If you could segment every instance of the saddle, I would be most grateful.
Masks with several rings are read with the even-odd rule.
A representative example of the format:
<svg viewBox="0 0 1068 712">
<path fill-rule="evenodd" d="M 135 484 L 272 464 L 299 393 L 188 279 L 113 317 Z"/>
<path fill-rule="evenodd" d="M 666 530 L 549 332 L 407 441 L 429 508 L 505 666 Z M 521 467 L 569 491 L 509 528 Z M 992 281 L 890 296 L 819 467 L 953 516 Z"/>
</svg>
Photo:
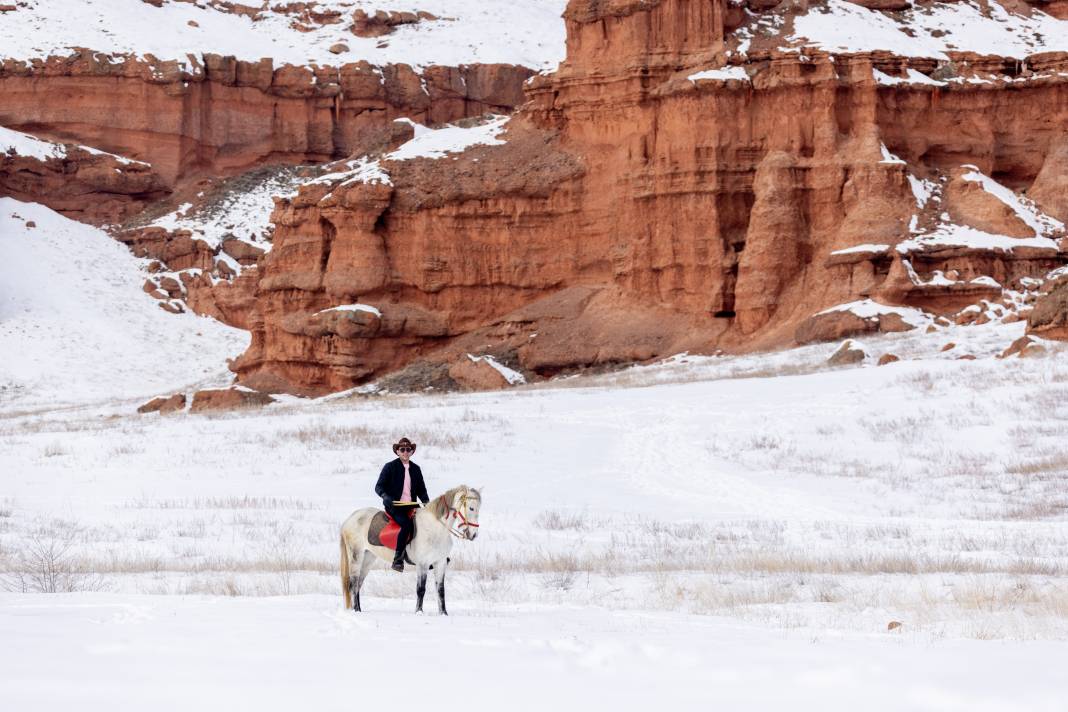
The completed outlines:
<svg viewBox="0 0 1068 712">
<path fill-rule="evenodd" d="M 373 518 L 368 529 L 368 541 L 370 545 L 385 547 L 396 551 L 400 527 L 385 511 L 378 511 Z M 416 508 L 413 507 L 408 516 L 413 518 Z M 413 523 L 413 540 L 415 535 L 414 522 Z"/>
</svg>

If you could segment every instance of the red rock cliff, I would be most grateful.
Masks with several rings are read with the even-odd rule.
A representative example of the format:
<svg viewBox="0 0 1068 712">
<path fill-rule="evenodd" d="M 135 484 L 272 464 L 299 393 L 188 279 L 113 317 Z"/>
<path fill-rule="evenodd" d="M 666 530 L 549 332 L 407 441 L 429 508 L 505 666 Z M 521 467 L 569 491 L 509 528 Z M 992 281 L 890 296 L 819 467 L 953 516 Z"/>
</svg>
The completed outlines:
<svg viewBox="0 0 1068 712">
<path fill-rule="evenodd" d="M 525 370 L 548 375 L 567 368 L 639 360 L 689 350 L 764 348 L 820 337 L 837 327 L 808 324 L 823 308 L 869 297 L 944 313 L 990 288 L 984 276 L 1005 284 L 1064 262 L 1065 254 L 1054 247 L 1013 250 L 907 247 L 914 230 L 941 224 L 943 210 L 929 201 L 918 206 L 912 183 L 916 176 L 939 179 L 966 162 L 1018 190 L 1033 184 L 1068 118 L 1068 85 L 1059 74 L 1041 71 L 1062 57 L 1029 57 L 1026 82 L 1014 83 L 999 58 L 959 58 L 959 64 L 1003 77 L 972 83 L 879 83 L 874 77 L 933 72 L 934 63 L 881 53 L 843 54 L 751 51 L 743 64 L 725 68 L 723 2 L 674 0 L 573 0 L 567 11 L 568 57 L 556 74 L 536 77 L 527 85 L 528 102 L 510 124 L 505 145 L 478 147 L 450 160 L 386 161 L 392 184 L 347 180 L 305 187 L 295 199 L 277 204 L 275 247 L 263 263 L 249 351 L 233 365 L 242 381 L 263 388 L 315 394 L 345 388 L 419 360 L 447 362 L 465 351 L 494 352 Z M 960 289 L 929 278 L 937 272 L 958 274 Z M 1054 181 L 1046 181 L 1057 202 L 1066 198 Z M 359 302 L 373 310 L 330 308 Z M 959 215 L 987 215 L 982 206 Z M 865 243 L 881 249 L 847 251 Z"/>
<path fill-rule="evenodd" d="M 231 174 L 266 163 L 324 161 L 361 151 L 374 134 L 400 115 L 429 123 L 445 122 L 490 111 L 508 112 L 521 101 L 521 85 L 532 71 L 511 65 L 480 65 L 428 68 L 420 75 L 405 64 L 376 68 L 365 62 L 335 67 L 275 67 L 270 59 L 250 63 L 212 54 L 188 57 L 187 63 L 104 56 L 84 49 L 71 56 L 31 62 L 8 60 L 0 61 L 0 125 L 38 135 L 88 145 L 147 162 L 172 186 L 179 178 L 200 174 Z"/>
</svg>

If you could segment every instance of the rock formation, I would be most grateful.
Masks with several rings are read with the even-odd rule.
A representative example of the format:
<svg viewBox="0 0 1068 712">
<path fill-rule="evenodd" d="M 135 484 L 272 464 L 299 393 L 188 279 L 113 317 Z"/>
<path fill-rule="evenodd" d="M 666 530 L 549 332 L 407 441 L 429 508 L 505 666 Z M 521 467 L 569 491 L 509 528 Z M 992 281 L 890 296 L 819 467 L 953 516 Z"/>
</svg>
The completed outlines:
<svg viewBox="0 0 1068 712">
<path fill-rule="evenodd" d="M 1033 311 L 1028 315 L 1027 332 L 1043 338 L 1068 341 L 1068 282 L 1064 282 L 1055 286 L 1049 294 L 1045 295 L 1036 301 Z"/>
<path fill-rule="evenodd" d="M 0 63 L 0 124 L 92 145 L 148 162 L 176 203 L 201 176 L 229 175 L 270 163 L 330 162 L 275 201 L 270 251 L 234 236 L 213 244 L 186 230 L 143 223 L 119 235 L 135 252 L 162 263 L 145 287 L 166 309 L 190 308 L 251 330 L 251 346 L 232 366 L 241 383 L 262 390 L 322 395 L 412 367 L 412 384 L 487 387 L 500 379 L 463 359 L 486 354 L 528 376 L 651 360 L 679 352 L 744 351 L 949 323 L 1019 318 L 1047 274 L 1068 262 L 1063 220 L 1068 216 L 1068 52 L 1039 50 L 1016 57 L 959 50 L 953 37 L 927 55 L 806 45 L 794 29 L 832 21 L 836 0 L 791 4 L 751 0 L 743 7 L 720 0 L 571 0 L 565 13 L 567 58 L 550 74 L 509 65 L 431 66 L 419 73 L 407 65 L 280 66 L 209 54 L 178 61 L 103 57 L 86 50 L 45 61 Z M 429 18 L 418 13 L 354 14 L 352 43 Z M 414 151 L 426 128 L 449 122 L 483 139 L 436 151 Z M 348 21 L 307 2 L 275 6 L 304 29 Z M 880 23 L 903 21 L 906 2 L 864 0 Z M 1011 6 L 1018 22 L 1057 22 L 1020 4 Z M 513 113 L 500 133 L 481 117 L 484 113 Z M 1018 47 L 1042 47 L 1041 32 L 1031 30 Z M 1063 2 L 1032 3 L 1059 17 L 1065 14 Z M 1047 323 L 1036 305 L 1031 330 Z M 56 91 L 70 100 L 48 102 Z"/>
<path fill-rule="evenodd" d="M 980 82 L 879 83 L 876 78 L 935 71 L 935 63 L 879 53 L 749 51 L 743 63 L 727 65 L 725 4 L 676 0 L 573 0 L 566 11 L 568 57 L 556 73 L 533 77 L 526 87 L 528 101 L 509 124 L 504 145 L 476 147 L 443 162 L 424 158 L 382 163 L 391 180 L 309 185 L 277 207 L 275 248 L 264 260 L 254 313 L 252 346 L 233 366 L 242 381 L 263 389 L 315 393 L 345 388 L 422 359 L 450 364 L 471 343 L 513 356 L 526 371 L 549 376 L 562 370 L 654 358 L 684 350 L 755 349 L 876 330 L 914 328 L 891 314 L 873 320 L 841 313 L 813 324 L 809 318 L 829 307 L 866 300 L 947 315 L 1066 262 L 1049 222 L 1040 236 L 989 190 L 1029 187 L 1068 117 L 1068 83 L 1045 75 L 1010 93 L 1007 74 Z M 382 316 L 350 327 L 322 320 L 323 309 L 356 302 L 373 305 Z M 959 227 L 1032 241 L 997 249 L 937 237 Z M 1056 169 L 1051 168 L 1043 205 L 1064 198 Z M 1033 73 L 1065 63 L 1065 58 L 1037 57 Z M 979 57 L 959 67 L 989 68 Z M 934 196 L 917 198 L 918 184 Z"/>
<path fill-rule="evenodd" d="M 80 143 L 149 163 L 171 187 L 181 178 L 202 174 L 231 174 L 267 163 L 323 161 L 369 150 L 381 128 L 400 116 L 426 123 L 441 123 L 490 112 L 508 112 L 522 100 L 521 86 L 532 73 L 528 68 L 509 65 L 433 66 L 419 74 L 406 64 L 375 67 L 364 61 L 339 67 L 275 65 L 269 58 L 252 63 L 214 54 L 190 55 L 185 62 L 106 56 L 83 49 L 67 57 L 52 57 L 45 61 L 0 60 L 0 125 L 41 136 Z"/>
<path fill-rule="evenodd" d="M 20 155 L 13 146 L 6 153 L 0 146 L 0 196 L 41 203 L 73 219 L 96 224 L 120 223 L 130 216 L 139 212 L 147 205 L 166 196 L 169 192 L 161 178 L 149 165 L 76 145 L 53 144 L 49 151 L 33 155 Z"/>
</svg>

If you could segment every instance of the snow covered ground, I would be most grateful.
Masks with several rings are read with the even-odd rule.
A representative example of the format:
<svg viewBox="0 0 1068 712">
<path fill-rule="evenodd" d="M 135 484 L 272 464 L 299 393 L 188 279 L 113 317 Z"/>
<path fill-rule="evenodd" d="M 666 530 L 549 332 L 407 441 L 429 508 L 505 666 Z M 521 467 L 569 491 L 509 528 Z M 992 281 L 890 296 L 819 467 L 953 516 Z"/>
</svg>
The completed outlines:
<svg viewBox="0 0 1068 712">
<path fill-rule="evenodd" d="M 948 59 L 947 51 L 971 51 L 981 54 L 1023 58 L 1032 53 L 1068 50 L 1068 23 L 1029 7 L 1024 10 L 1011 11 L 998 1 L 937 2 L 918 6 L 893 14 L 868 9 L 844 0 L 828 0 L 814 6 L 795 19 L 793 39 L 834 52 L 892 51 L 896 55 Z"/>
<path fill-rule="evenodd" d="M 319 11 L 339 10 L 341 22 L 313 27 L 310 32 L 295 29 L 296 15 L 273 9 L 264 10 L 258 20 L 221 10 L 203 2 L 164 0 L 160 7 L 137 0 L 23 0 L 16 11 L 5 13 L 0 21 L 0 57 L 27 59 L 69 54 L 73 48 L 84 47 L 104 54 L 144 56 L 150 54 L 161 60 L 177 60 L 192 68 L 186 56 L 210 53 L 233 56 L 252 62 L 268 56 L 277 64 L 336 66 L 365 59 L 373 64 L 404 63 L 415 66 L 481 63 L 510 63 L 538 69 L 554 68 L 564 57 L 565 30 L 561 16 L 567 0 L 321 0 L 315 4 Z M 359 38 L 349 30 L 357 8 L 373 16 L 376 11 L 427 11 L 440 19 L 401 26 L 385 37 Z M 350 50 L 334 55 L 328 48 L 343 42 Z M 281 3 L 271 3 L 271 9 L 285 6 Z"/>
<path fill-rule="evenodd" d="M 217 381 L 226 358 L 238 355 L 248 345 L 248 333 L 227 327 L 213 320 L 185 314 L 176 317 L 161 310 L 157 301 L 142 291 L 148 260 L 135 259 L 126 247 L 96 228 L 70 220 L 40 205 L 0 197 L 0 355 L 0 409 L 29 409 L 90 399 L 146 397 L 168 387 Z"/>
<path fill-rule="evenodd" d="M 380 708 L 391 701 L 421 708 L 460 706 L 469 710 L 685 709 L 774 710 L 967 710 L 971 712 L 1059 712 L 1064 709 L 1063 647 L 1060 643 L 950 640 L 919 644 L 904 637 L 817 635 L 753 629 L 718 618 L 654 612 L 620 612 L 601 607 L 466 604 L 448 619 L 410 616 L 399 602 L 374 600 L 377 610 L 358 616 L 338 610 L 334 600 L 320 595 L 265 599 L 217 599 L 83 594 L 51 596 L 0 595 L 0 628 L 18 647 L 6 644 L 0 676 L 10 709 L 151 710 L 183 712 L 201 708 L 248 710 Z M 399 653 L 410 661 L 402 679 L 395 671 Z"/>
<path fill-rule="evenodd" d="M 263 410 L 212 416 L 135 414 L 146 397 L 228 379 L 224 358 L 240 352 L 245 335 L 187 315 L 167 315 L 140 291 L 142 264 L 101 234 L 39 207 L 0 201 L 3 295 L 0 328 L 5 385 L 0 402 L 0 689 L 15 708 L 186 709 L 193 703 L 272 709 L 395 701 L 394 659 L 402 650 L 412 662 L 412 699 L 459 700 L 476 709 L 611 704 L 624 710 L 712 702 L 753 709 L 1061 710 L 1068 688 L 1058 662 L 1068 651 L 1068 350 L 1051 343 L 1046 358 L 998 360 L 995 355 L 1023 332 L 1022 323 L 951 326 L 862 340 L 869 357 L 861 367 L 834 370 L 825 364 L 836 343 L 741 357 L 677 357 L 660 364 L 484 394 L 338 395 L 314 401 L 286 399 Z M 355 508 L 377 505 L 372 484 L 400 435 L 412 437 L 432 495 L 461 482 L 484 487 L 481 536 L 454 549 L 447 587 L 451 617 L 414 616 L 414 576 L 375 569 L 366 583 L 363 615 L 342 611 L 336 570 L 338 524 Z M 891 350 L 903 360 L 875 368 L 874 359 Z"/>
</svg>

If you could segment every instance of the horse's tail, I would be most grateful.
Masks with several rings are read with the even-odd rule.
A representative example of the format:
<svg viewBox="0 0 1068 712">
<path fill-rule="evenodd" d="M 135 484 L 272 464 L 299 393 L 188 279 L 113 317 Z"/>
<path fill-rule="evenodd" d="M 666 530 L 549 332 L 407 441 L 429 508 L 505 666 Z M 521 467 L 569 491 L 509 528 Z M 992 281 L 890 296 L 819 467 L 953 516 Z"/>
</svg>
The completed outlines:
<svg viewBox="0 0 1068 712">
<path fill-rule="evenodd" d="M 345 610 L 353 608 L 349 563 L 349 550 L 345 538 L 344 532 L 342 532 L 340 538 L 340 573 L 342 588 L 344 606 Z"/>
</svg>

